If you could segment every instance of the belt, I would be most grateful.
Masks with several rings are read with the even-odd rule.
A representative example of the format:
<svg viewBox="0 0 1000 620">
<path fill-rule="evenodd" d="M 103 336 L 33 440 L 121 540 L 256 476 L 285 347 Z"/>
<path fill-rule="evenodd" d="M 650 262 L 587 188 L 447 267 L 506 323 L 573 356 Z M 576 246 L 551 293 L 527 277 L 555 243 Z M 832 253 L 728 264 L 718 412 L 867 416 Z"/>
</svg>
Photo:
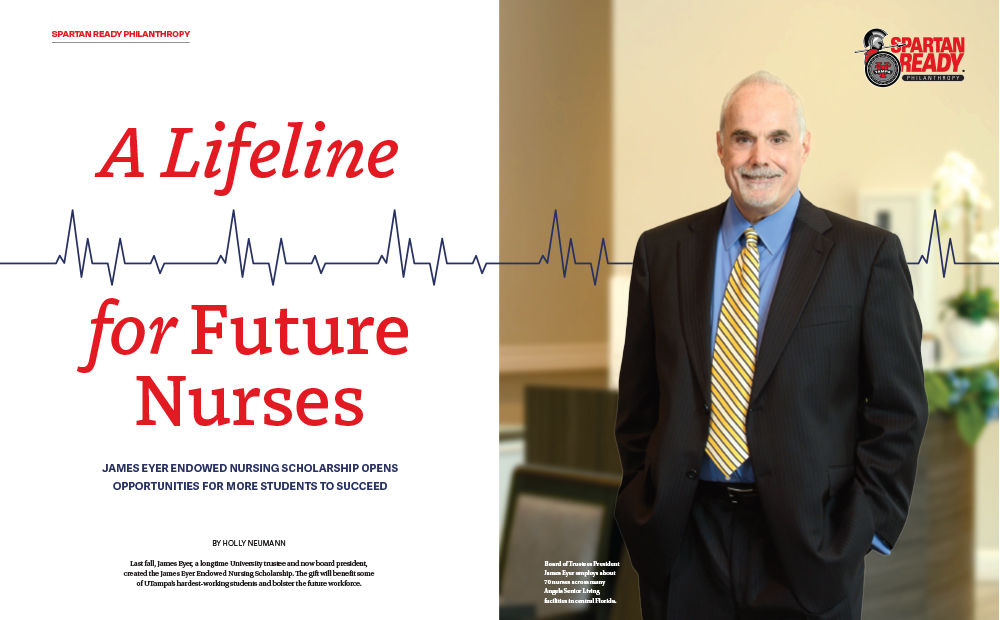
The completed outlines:
<svg viewBox="0 0 1000 620">
<path fill-rule="evenodd" d="M 708 498 L 718 500 L 723 500 L 731 504 L 742 505 L 756 505 L 758 498 L 755 484 L 741 483 L 736 483 L 716 482 L 700 480 L 697 489 L 697 495 Z"/>
</svg>

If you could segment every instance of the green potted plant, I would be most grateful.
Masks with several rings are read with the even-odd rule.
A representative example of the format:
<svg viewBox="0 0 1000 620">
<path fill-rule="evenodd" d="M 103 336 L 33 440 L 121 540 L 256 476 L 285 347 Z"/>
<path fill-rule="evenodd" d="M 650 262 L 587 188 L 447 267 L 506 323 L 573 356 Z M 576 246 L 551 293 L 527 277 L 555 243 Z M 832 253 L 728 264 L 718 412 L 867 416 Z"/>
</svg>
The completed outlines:
<svg viewBox="0 0 1000 620">
<path fill-rule="evenodd" d="M 930 413 L 954 417 L 958 432 L 967 445 L 973 446 L 988 422 L 998 421 L 998 390 L 997 363 L 982 366 L 940 371 L 925 371 L 925 385 Z"/>
</svg>

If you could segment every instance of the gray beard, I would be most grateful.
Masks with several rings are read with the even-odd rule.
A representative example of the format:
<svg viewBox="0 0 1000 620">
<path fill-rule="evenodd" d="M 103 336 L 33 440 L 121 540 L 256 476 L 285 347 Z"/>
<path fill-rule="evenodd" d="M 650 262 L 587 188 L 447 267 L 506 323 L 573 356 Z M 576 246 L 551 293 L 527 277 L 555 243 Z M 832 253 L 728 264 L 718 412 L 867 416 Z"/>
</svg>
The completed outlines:
<svg viewBox="0 0 1000 620">
<path fill-rule="evenodd" d="M 762 208 L 772 206 L 777 199 L 780 188 L 778 187 L 768 190 L 763 190 L 749 188 L 745 186 L 741 177 L 739 182 L 741 197 L 746 205 L 756 208 Z"/>
</svg>

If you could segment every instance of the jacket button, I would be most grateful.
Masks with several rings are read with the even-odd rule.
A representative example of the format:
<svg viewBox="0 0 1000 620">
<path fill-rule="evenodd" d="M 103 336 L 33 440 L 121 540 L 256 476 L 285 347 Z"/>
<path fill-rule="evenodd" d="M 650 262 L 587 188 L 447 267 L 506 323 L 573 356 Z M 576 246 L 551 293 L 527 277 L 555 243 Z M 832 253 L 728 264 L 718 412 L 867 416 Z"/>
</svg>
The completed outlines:
<svg viewBox="0 0 1000 620">
<path fill-rule="evenodd" d="M 705 404 L 704 404 L 703 408 L 705 412 L 710 413 L 711 411 L 711 405 L 707 403 Z"/>
<path fill-rule="evenodd" d="M 697 478 L 698 474 L 698 470 L 694 469 L 689 469 L 686 474 L 688 478 L 693 480 Z"/>
</svg>

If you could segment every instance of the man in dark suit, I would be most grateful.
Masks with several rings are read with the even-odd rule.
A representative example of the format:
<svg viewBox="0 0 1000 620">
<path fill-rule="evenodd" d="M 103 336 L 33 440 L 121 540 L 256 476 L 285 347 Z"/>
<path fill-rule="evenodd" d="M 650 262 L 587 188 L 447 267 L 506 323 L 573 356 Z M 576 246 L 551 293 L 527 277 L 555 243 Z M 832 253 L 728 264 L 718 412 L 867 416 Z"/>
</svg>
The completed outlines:
<svg viewBox="0 0 1000 620">
<path fill-rule="evenodd" d="M 871 549 L 888 554 L 901 532 L 906 517 L 927 410 L 920 354 L 921 326 L 902 249 L 896 235 L 813 206 L 798 190 L 799 175 L 811 149 L 800 100 L 784 81 L 761 71 L 738 83 L 724 100 L 716 146 L 732 196 L 723 204 L 642 233 L 637 245 L 630 286 L 627 328 L 620 375 L 616 436 L 624 473 L 615 514 L 639 577 L 644 620 L 821 618 L 827 620 L 860 619 L 864 558 Z"/>
</svg>

